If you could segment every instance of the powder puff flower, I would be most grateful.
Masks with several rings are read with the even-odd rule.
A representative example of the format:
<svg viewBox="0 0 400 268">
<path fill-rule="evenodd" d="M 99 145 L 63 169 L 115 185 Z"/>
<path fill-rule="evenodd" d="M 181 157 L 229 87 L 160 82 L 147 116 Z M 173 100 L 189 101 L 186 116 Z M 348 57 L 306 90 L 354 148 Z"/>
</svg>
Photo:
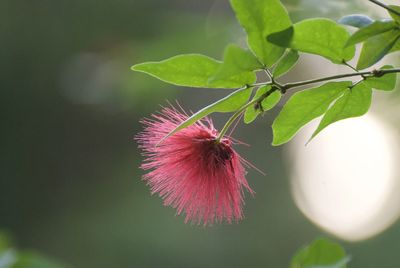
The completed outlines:
<svg viewBox="0 0 400 268">
<path fill-rule="evenodd" d="M 176 208 L 178 215 L 182 213 L 186 214 L 185 222 L 190 221 L 199 224 L 207 225 L 226 220 L 229 223 L 243 219 L 242 207 L 244 200 L 244 189 L 253 193 L 245 177 L 246 172 L 244 166 L 250 165 L 247 161 L 240 157 L 232 147 L 233 140 L 229 136 L 217 141 L 218 133 L 208 117 L 180 131 L 160 142 L 164 137 L 186 119 L 187 115 L 172 107 L 163 108 L 160 114 L 153 114 L 151 119 L 144 119 L 140 122 L 144 125 L 144 130 L 135 137 L 143 152 L 144 162 L 140 167 L 144 170 L 149 172 L 142 177 L 150 185 L 152 193 L 156 193 L 164 199 L 164 204 Z"/>
</svg>

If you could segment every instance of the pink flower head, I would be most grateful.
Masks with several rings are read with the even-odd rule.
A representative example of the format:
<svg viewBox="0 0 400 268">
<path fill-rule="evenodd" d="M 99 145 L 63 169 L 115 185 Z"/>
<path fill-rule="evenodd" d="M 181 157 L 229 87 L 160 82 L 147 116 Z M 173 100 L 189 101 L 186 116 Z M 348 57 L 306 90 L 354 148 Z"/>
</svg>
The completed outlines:
<svg viewBox="0 0 400 268">
<path fill-rule="evenodd" d="M 136 136 L 139 146 L 143 150 L 144 162 L 141 166 L 142 170 L 150 171 L 142 177 L 150 185 L 152 193 L 158 193 L 164 200 L 164 204 L 176 208 L 179 216 L 183 211 L 186 215 L 185 222 L 191 221 L 200 224 L 201 222 L 205 225 L 225 220 L 229 223 L 243 219 L 242 207 L 244 196 L 244 189 L 253 193 L 246 180 L 244 165 L 249 163 L 239 156 L 232 146 L 233 140 L 229 137 L 225 137 L 218 142 L 216 140 L 218 133 L 208 117 L 178 132 L 159 143 L 166 135 L 189 117 L 173 107 L 163 108 L 160 114 L 153 114 L 151 119 L 145 119 L 141 121 L 145 126 L 144 131 Z"/>
</svg>

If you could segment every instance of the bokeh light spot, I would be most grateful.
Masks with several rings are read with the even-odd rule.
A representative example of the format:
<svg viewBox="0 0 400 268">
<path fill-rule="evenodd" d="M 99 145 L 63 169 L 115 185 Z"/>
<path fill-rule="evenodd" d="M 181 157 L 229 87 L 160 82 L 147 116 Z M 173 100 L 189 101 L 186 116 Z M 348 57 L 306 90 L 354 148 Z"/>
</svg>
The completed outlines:
<svg viewBox="0 0 400 268">
<path fill-rule="evenodd" d="M 316 128 L 316 124 L 309 124 L 290 144 L 286 152 L 290 161 L 292 188 L 293 196 L 298 207 L 310 220 L 325 230 L 343 239 L 353 241 L 366 239 L 381 232 L 387 228 L 398 218 L 400 210 L 399 194 L 400 184 L 398 179 L 399 171 L 397 161 L 399 154 L 396 134 L 390 127 L 371 115 L 362 117 L 344 120 L 328 127 L 306 146 L 305 145 L 312 132 Z"/>
</svg>

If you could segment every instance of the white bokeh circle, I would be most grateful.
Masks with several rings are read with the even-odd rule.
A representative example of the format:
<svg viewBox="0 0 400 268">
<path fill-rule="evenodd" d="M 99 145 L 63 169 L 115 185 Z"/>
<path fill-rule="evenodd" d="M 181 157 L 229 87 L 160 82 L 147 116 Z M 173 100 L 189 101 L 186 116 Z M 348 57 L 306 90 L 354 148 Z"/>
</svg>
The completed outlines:
<svg viewBox="0 0 400 268">
<path fill-rule="evenodd" d="M 323 229 L 343 239 L 353 241 L 365 239 L 377 234 L 389 227 L 398 217 L 400 213 L 400 188 L 399 159 L 400 154 L 397 143 L 398 137 L 390 127 L 371 115 L 340 121 L 330 126 L 322 132 L 306 146 L 306 142 L 316 127 L 315 122 L 304 128 L 287 147 L 286 154 L 289 160 L 290 166 L 293 197 L 298 207 L 310 220 Z"/>
</svg>

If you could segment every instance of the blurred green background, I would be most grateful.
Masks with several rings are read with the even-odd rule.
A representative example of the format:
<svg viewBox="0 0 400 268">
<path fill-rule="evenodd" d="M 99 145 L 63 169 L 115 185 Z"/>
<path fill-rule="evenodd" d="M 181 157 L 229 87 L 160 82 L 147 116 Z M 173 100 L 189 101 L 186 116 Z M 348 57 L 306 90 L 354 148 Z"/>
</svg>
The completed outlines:
<svg viewBox="0 0 400 268">
<path fill-rule="evenodd" d="M 244 43 L 244 36 L 226 0 L 95 0 L 71 0 L 67 1 L 45 0 L 1 0 L 0 5 L 0 88 L 1 123 L 0 144 L 1 151 L 0 210 L 0 228 L 11 232 L 20 248 L 36 250 L 78 268 L 179 267 L 201 268 L 212 267 L 288 267 L 290 258 L 297 248 L 324 233 L 307 220 L 296 207 L 291 196 L 287 169 L 280 148 L 270 147 L 271 135 L 270 125 L 277 110 L 250 126 L 239 125 L 234 137 L 251 142 L 251 148 L 238 148 L 242 155 L 266 172 L 266 177 L 251 170 L 247 177 L 257 193 L 254 198 L 247 196 L 245 210 L 246 219 L 238 224 L 208 227 L 185 225 L 182 217 L 176 217 L 174 209 L 163 207 L 160 197 L 150 195 L 148 187 L 141 180 L 142 171 L 138 169 L 142 157 L 132 137 L 140 130 L 139 119 L 159 109 L 159 105 L 177 99 L 187 110 L 196 110 L 227 94 L 227 90 L 203 90 L 172 87 L 142 74 L 130 72 L 130 66 L 138 62 L 163 59 L 180 53 L 197 52 L 220 58 L 226 44 L 230 42 Z M 354 257 L 351 268 L 398 267 L 397 257 L 400 241 L 400 225 L 396 224 L 383 234 L 363 242 L 344 245 Z M 312 16 L 324 16 L 336 19 L 347 14 L 365 12 L 364 6 L 348 1 L 331 1 L 289 0 L 284 2 L 290 11 L 294 21 Z M 215 115 L 216 124 L 220 127 L 226 116 Z"/>
</svg>

